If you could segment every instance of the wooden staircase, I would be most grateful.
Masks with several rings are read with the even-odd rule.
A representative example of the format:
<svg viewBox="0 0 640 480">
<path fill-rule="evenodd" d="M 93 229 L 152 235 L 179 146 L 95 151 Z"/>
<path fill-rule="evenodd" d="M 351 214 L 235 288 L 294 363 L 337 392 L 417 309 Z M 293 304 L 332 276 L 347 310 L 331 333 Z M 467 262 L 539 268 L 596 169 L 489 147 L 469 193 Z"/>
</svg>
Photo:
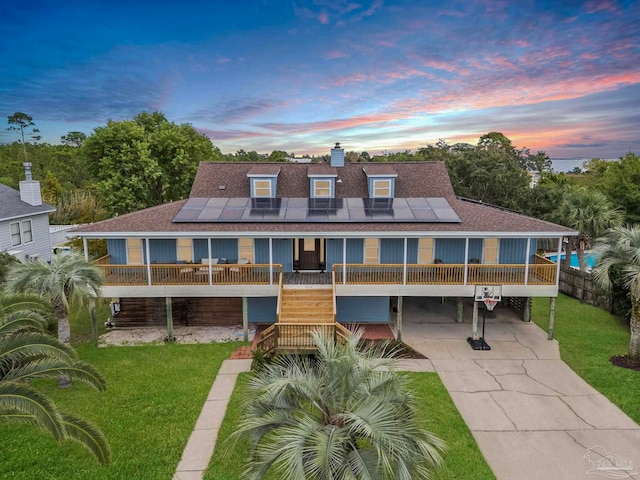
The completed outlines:
<svg viewBox="0 0 640 480">
<path fill-rule="evenodd" d="M 334 323 L 333 302 L 333 292 L 330 285 L 328 288 L 312 288 L 308 289 L 294 288 L 283 288 L 281 297 L 279 321 L 283 323 L 318 324 L 319 323 Z"/>
<path fill-rule="evenodd" d="M 322 331 L 328 336 L 338 341 L 346 339 L 350 334 L 349 330 L 336 322 L 336 313 L 335 290 L 334 284 L 325 286 L 301 287 L 283 286 L 281 273 L 280 286 L 277 308 L 277 322 L 261 332 L 257 347 L 265 354 L 270 354 L 275 352 L 286 353 L 292 353 L 316 350 L 311 334 L 316 331 Z"/>
</svg>

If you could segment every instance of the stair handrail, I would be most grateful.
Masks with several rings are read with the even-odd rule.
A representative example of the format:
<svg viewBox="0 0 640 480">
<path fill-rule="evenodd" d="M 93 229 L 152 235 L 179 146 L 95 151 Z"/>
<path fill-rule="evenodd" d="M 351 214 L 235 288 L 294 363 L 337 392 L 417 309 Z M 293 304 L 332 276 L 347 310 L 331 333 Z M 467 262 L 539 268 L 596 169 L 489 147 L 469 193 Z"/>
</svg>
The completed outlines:
<svg viewBox="0 0 640 480">
<path fill-rule="evenodd" d="M 274 323 L 261 332 L 258 342 L 256 344 L 256 348 L 262 351 L 266 355 L 270 354 L 277 346 L 277 325 L 278 324 Z"/>
<path fill-rule="evenodd" d="M 332 277 L 331 275 L 332 281 L 332 291 L 333 311 L 333 320 L 335 324 L 337 317 L 336 294 L 335 271 L 332 271 Z"/>
<path fill-rule="evenodd" d="M 280 318 L 281 306 L 282 299 L 283 283 L 283 279 L 284 275 L 283 271 L 280 272 L 279 281 L 279 285 L 277 301 L 276 318 L 276 322 L 279 322 Z"/>
<path fill-rule="evenodd" d="M 344 342 L 348 341 L 351 335 L 351 331 L 340 323 L 336 322 L 335 325 L 335 329 L 336 341 L 340 340 Z"/>
</svg>

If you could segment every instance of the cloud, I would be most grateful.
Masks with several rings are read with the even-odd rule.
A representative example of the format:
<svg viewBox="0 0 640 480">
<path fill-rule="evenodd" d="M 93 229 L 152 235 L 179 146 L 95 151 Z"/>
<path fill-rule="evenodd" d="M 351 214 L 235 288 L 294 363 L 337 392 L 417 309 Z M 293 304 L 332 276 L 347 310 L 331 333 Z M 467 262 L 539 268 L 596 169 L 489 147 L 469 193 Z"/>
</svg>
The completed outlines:
<svg viewBox="0 0 640 480">
<path fill-rule="evenodd" d="M 325 25 L 329 24 L 329 18 L 327 12 L 323 12 L 325 11 L 321 12 L 320 13 L 317 18 L 320 23 Z"/>
<path fill-rule="evenodd" d="M 249 119 L 276 108 L 285 106 L 286 102 L 269 99 L 233 99 L 213 105 L 207 108 L 198 110 L 188 115 L 190 119 L 216 124 L 223 124 L 234 123 Z"/>
<path fill-rule="evenodd" d="M 337 59 L 349 57 L 349 54 L 341 50 L 333 50 L 328 52 L 324 55 L 325 60 L 326 59 L 330 59 L 329 60 L 333 59 Z"/>
</svg>

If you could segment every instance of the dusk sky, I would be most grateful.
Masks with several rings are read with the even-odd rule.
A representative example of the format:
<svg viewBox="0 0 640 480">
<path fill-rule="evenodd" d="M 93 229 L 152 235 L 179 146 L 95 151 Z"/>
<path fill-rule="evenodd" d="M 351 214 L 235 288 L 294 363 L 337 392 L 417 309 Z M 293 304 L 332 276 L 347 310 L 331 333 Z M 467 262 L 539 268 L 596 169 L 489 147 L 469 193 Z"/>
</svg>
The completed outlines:
<svg viewBox="0 0 640 480">
<path fill-rule="evenodd" d="M 551 157 L 617 158 L 629 151 L 640 153 L 640 1 L 491 1 L 284 0 L 183 2 L 34 0 L 26 2 L 3 2 L 0 19 L 0 144 L 15 141 L 15 134 L 5 131 L 7 116 L 19 111 L 32 115 L 46 142 L 57 143 L 69 130 L 90 133 L 108 120 L 130 119 L 141 111 L 162 111 L 171 122 L 192 124 L 225 153 L 242 149 L 268 153 L 276 149 L 299 153 L 324 154 L 339 140 L 346 149 L 374 153 L 418 148 L 437 141 L 477 143 L 478 137 L 490 131 L 502 131 L 518 147 L 545 151 Z"/>
</svg>

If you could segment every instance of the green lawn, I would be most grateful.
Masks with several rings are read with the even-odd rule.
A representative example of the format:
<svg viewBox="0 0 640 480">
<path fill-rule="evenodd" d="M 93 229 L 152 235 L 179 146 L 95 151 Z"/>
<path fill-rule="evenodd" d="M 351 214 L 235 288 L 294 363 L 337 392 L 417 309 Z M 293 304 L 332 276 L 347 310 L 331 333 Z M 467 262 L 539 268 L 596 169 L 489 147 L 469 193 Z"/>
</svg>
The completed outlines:
<svg viewBox="0 0 640 480">
<path fill-rule="evenodd" d="M 112 464 L 103 468 L 82 448 L 72 441 L 57 445 L 51 437 L 32 427 L 0 425 L 0 477 L 14 480 L 51 479 L 119 479 L 126 480 L 149 479 L 171 479 L 213 380 L 221 364 L 239 344 L 219 344 L 147 346 L 98 348 L 90 344 L 82 344 L 76 347 L 80 357 L 99 369 L 108 378 L 107 392 L 101 393 L 81 384 L 73 385 L 69 390 L 59 390 L 53 382 L 42 382 L 38 384 L 61 408 L 89 419 L 99 426 L 110 442 L 113 458 Z"/>
<path fill-rule="evenodd" d="M 608 362 L 611 356 L 627 353 L 630 336 L 629 328 L 624 321 L 602 310 L 564 295 L 559 295 L 556 306 L 555 337 L 559 342 L 562 359 L 577 373 L 590 384 L 617 405 L 633 419 L 640 424 L 640 403 L 637 398 L 640 387 L 640 372 L 617 367 Z M 532 318 L 541 328 L 548 330 L 548 321 L 549 303 L 547 299 L 535 298 L 533 304 Z"/>
<path fill-rule="evenodd" d="M 462 419 L 436 373 L 406 373 L 411 379 L 411 385 L 415 392 L 422 412 L 422 426 L 433 432 L 448 443 L 448 450 L 445 456 L 445 467 L 433 475 L 434 480 L 469 479 L 479 480 L 495 478 L 480 452 L 470 432 Z M 224 442 L 234 429 L 240 418 L 238 387 L 236 387 L 221 428 L 215 453 L 204 480 L 236 480 L 242 478 L 244 451 L 243 444 L 237 444 L 233 450 L 228 450 L 229 442 Z M 243 374 L 239 383 L 249 374 Z M 272 475 L 269 480 L 278 480 Z"/>
</svg>

